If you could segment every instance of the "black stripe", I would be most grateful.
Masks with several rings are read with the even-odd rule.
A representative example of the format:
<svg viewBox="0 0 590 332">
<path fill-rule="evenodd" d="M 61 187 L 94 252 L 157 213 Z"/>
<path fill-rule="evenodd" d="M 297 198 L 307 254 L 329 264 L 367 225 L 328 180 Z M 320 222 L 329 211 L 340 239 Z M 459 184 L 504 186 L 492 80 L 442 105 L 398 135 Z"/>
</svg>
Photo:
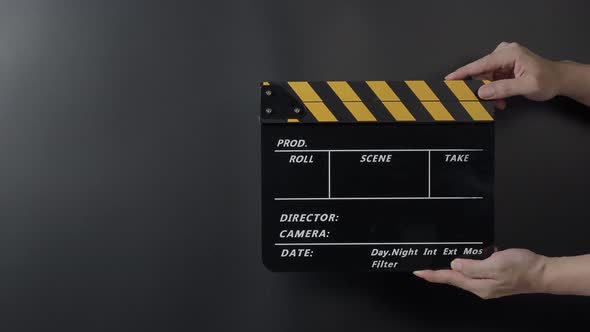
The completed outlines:
<svg viewBox="0 0 590 332">
<path fill-rule="evenodd" d="M 494 103 L 491 101 L 482 101 L 484 100 L 480 101 L 480 102 L 493 119 L 495 119 L 495 110 Z"/>
<path fill-rule="evenodd" d="M 288 83 L 289 82 L 284 81 L 282 82 L 280 82 L 276 85 L 280 85 L 281 88 L 282 86 L 283 91 L 273 91 L 273 94 L 282 93 L 284 92 L 285 93 L 289 95 L 293 98 L 302 103 L 304 103 L 302 101 L 297 94 L 293 91 Z"/>
<path fill-rule="evenodd" d="M 446 100 L 444 101 L 440 101 L 449 112 L 455 120 L 455 121 L 464 122 L 469 122 L 473 121 L 472 117 L 469 114 L 459 101 L 450 101 Z"/>
<path fill-rule="evenodd" d="M 364 103 L 369 110 L 375 117 L 379 121 L 396 121 L 393 117 L 385 107 L 369 86 L 363 81 L 350 81 L 349 84 L 359 97 Z"/>
<path fill-rule="evenodd" d="M 481 86 L 484 85 L 484 82 L 480 80 L 465 80 L 464 82 L 479 100 L 478 93 L 478 91 Z"/>
<path fill-rule="evenodd" d="M 424 107 L 416 96 L 407 85 L 404 81 L 387 81 L 387 83 L 400 99 L 409 111 L 414 117 L 418 121 L 429 122 L 434 121 L 433 117 L 430 114 Z"/>
<path fill-rule="evenodd" d="M 290 94 L 291 97 L 296 100 L 300 102 L 300 105 L 302 105 L 304 109 L 305 115 L 304 113 L 302 117 L 298 117 L 299 121 L 302 122 L 318 122 L 311 112 L 305 105 L 301 99 L 290 86 L 287 81 L 280 82 L 283 89 L 284 89 L 285 93 Z"/>
<path fill-rule="evenodd" d="M 426 81 L 426 83 L 431 89 L 441 102 L 442 101 L 457 101 L 458 99 L 450 89 L 444 81 L 439 80 L 437 81 Z"/>
<path fill-rule="evenodd" d="M 301 122 L 307 122 L 305 123 L 312 122 L 318 122 L 315 118 L 308 109 L 307 111 L 306 109 L 306 114 L 301 118 L 298 120 Z"/>
<path fill-rule="evenodd" d="M 356 122 L 356 120 L 340 99 L 335 93 L 329 86 L 326 81 L 316 81 L 312 82 L 309 82 L 312 87 L 335 117 L 338 121 L 351 122 Z"/>
<path fill-rule="evenodd" d="M 480 100 L 480 102 L 493 119 L 495 119 L 495 109 L 494 105 L 492 101 L 483 100 L 479 98 L 478 93 L 479 88 L 486 84 L 481 80 L 464 80 L 465 83 L 479 100 Z"/>
</svg>

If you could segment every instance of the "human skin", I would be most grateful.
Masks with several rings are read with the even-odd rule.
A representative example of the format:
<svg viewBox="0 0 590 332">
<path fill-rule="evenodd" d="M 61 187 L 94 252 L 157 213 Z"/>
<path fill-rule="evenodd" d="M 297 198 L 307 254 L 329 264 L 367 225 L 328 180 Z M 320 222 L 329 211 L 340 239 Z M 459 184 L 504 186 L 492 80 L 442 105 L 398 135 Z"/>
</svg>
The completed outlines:
<svg viewBox="0 0 590 332">
<path fill-rule="evenodd" d="M 415 275 L 430 282 L 453 285 L 468 291 L 484 299 L 489 299 L 518 294 L 535 293 L 546 293 L 564 295 L 577 295 L 590 296 L 590 254 L 570 257 L 546 257 L 525 249 L 510 249 L 496 252 L 484 260 L 456 259 L 451 262 L 451 269 L 414 271 Z M 506 108 L 506 98 L 518 95 L 537 101 L 545 101 L 558 95 L 567 96 L 590 107 L 590 66 L 569 61 L 553 61 L 546 59 L 515 43 L 502 42 L 492 53 L 460 68 L 446 76 L 446 80 L 461 80 L 469 77 L 493 81 L 479 88 L 478 93 L 481 99 L 493 100 L 496 106 L 501 109 Z"/>
<path fill-rule="evenodd" d="M 451 269 L 445 270 L 430 270 L 414 271 L 415 275 L 430 282 L 447 284 L 461 288 L 474 294 L 483 299 L 491 299 L 511 295 L 533 293 L 545 293 L 563 295 L 579 295 L 590 296 L 590 255 L 567 257 L 546 257 L 525 249 L 509 249 L 496 252 L 484 260 L 456 259 L 451 262 Z"/>
<path fill-rule="evenodd" d="M 498 108 L 503 109 L 507 106 L 505 98 L 518 95 L 537 101 L 544 101 L 560 95 L 572 98 L 583 104 L 590 106 L 590 65 L 581 64 L 570 61 L 551 61 L 536 54 L 519 44 L 502 42 L 496 48 L 493 52 L 448 74 L 444 79 L 451 80 L 461 80 L 469 77 L 494 81 L 479 88 L 478 95 L 483 99 L 494 100 Z"/>
</svg>

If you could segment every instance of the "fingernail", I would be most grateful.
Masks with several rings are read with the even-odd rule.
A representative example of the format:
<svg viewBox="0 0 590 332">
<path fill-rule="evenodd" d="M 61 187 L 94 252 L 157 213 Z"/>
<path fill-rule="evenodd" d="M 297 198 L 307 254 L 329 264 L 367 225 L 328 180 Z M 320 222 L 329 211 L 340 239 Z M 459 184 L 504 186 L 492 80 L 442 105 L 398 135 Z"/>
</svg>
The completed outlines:
<svg viewBox="0 0 590 332">
<path fill-rule="evenodd" d="M 422 277 L 424 273 L 424 271 L 414 271 L 413 273 L 415 276 Z"/>
<path fill-rule="evenodd" d="M 449 79 L 451 77 L 453 77 L 451 76 L 455 73 L 453 72 L 451 73 L 450 73 L 447 75 L 446 75 L 444 79 Z"/>
<path fill-rule="evenodd" d="M 495 93 L 494 88 L 488 85 L 485 85 L 480 88 L 478 93 L 480 97 L 486 99 L 491 98 L 493 97 Z"/>
<path fill-rule="evenodd" d="M 451 263 L 451 268 L 456 271 L 461 271 L 462 265 L 462 263 L 458 260 L 453 260 Z"/>
</svg>

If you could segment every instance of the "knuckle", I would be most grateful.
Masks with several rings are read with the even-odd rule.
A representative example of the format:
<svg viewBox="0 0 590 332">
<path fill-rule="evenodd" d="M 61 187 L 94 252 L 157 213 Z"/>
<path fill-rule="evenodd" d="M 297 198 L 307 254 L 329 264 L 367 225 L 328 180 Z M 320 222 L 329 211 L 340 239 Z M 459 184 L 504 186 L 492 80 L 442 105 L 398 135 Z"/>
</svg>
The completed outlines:
<svg viewBox="0 0 590 332">
<path fill-rule="evenodd" d="M 491 296 L 487 293 L 482 293 L 478 296 L 482 299 L 485 300 L 491 299 Z"/>
<path fill-rule="evenodd" d="M 476 293 L 477 296 L 484 300 L 487 300 L 492 299 L 496 297 L 493 291 L 489 290 L 483 290 Z"/>
<path fill-rule="evenodd" d="M 510 43 L 509 46 L 510 50 L 517 56 L 521 56 L 526 53 L 526 48 L 523 46 L 519 44 L 514 42 L 515 43 Z"/>
</svg>

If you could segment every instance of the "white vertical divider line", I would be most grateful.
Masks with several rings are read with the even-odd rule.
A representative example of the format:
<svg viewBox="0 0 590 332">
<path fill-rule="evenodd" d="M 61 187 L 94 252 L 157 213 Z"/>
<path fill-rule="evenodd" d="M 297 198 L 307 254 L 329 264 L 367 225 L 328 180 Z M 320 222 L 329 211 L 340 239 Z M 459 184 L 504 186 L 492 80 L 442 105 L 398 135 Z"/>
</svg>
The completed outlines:
<svg viewBox="0 0 590 332">
<path fill-rule="evenodd" d="M 431 197 L 431 152 L 429 149 L 428 154 L 428 197 Z"/>
<path fill-rule="evenodd" d="M 328 151 L 328 198 L 331 198 L 331 151 Z"/>
</svg>

